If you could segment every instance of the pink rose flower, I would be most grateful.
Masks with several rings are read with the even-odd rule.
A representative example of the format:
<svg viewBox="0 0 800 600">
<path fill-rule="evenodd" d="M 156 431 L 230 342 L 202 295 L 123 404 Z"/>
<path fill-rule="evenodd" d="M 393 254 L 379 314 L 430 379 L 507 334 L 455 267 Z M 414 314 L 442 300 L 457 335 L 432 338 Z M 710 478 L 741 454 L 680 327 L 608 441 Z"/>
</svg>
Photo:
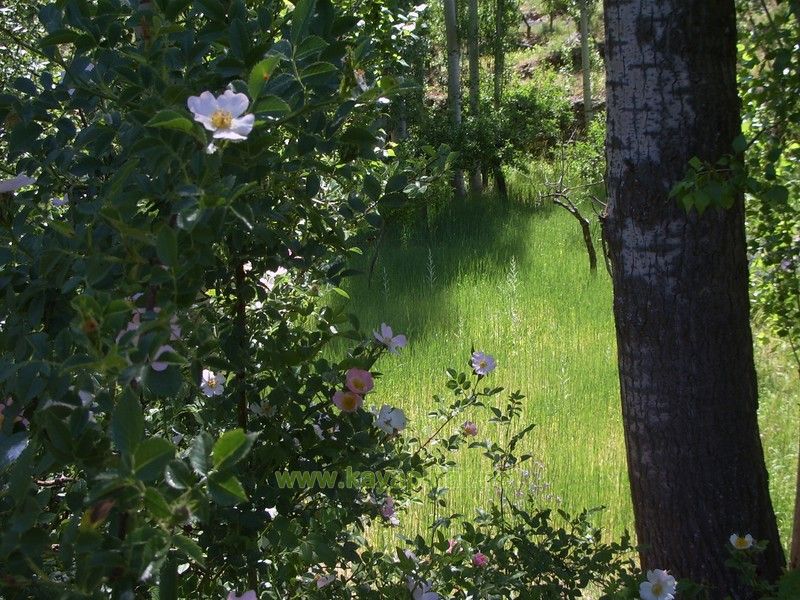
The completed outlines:
<svg viewBox="0 0 800 600">
<path fill-rule="evenodd" d="M 383 345 L 391 352 L 398 355 L 400 349 L 407 345 L 407 340 L 405 335 L 395 335 L 392 329 L 389 325 L 382 323 L 380 329 L 373 332 L 374 337 L 379 343 Z"/>
<path fill-rule="evenodd" d="M 488 375 L 494 371 L 496 367 L 496 361 L 493 356 L 483 353 L 485 352 L 475 351 L 471 357 L 471 365 L 474 371 L 477 375 L 484 376 Z"/>
<path fill-rule="evenodd" d="M 464 435 L 473 437 L 477 435 L 478 431 L 478 428 L 475 422 L 470 421 L 466 421 L 462 426 L 462 430 Z"/>
<path fill-rule="evenodd" d="M 372 390 L 374 386 L 374 380 L 369 371 L 359 369 L 355 367 L 347 370 L 345 384 L 348 389 L 355 394 L 364 395 Z"/>
<path fill-rule="evenodd" d="M 348 412 L 348 413 L 357 411 L 363 405 L 363 398 L 359 395 L 351 391 L 342 391 L 340 390 L 335 393 L 332 399 L 333 403 L 343 412 Z"/>
<path fill-rule="evenodd" d="M 390 524 L 394 526 L 399 526 L 400 522 L 396 515 L 394 507 L 394 501 L 391 496 L 387 496 L 380 510 L 381 514 Z"/>
<path fill-rule="evenodd" d="M 486 567 L 489 561 L 488 557 L 484 554 L 480 552 L 476 552 L 472 557 L 472 563 L 475 567 L 482 568 Z"/>
</svg>

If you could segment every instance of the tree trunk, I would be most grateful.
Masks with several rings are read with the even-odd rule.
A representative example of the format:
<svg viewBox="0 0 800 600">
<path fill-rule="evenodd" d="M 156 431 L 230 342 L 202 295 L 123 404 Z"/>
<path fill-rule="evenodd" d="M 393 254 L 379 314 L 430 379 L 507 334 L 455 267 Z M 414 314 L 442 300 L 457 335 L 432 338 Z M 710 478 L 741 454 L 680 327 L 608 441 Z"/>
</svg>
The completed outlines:
<svg viewBox="0 0 800 600">
<path fill-rule="evenodd" d="M 501 165 L 496 165 L 493 170 L 493 174 L 496 188 L 497 192 L 501 198 L 506 199 L 508 198 L 507 184 L 505 176 Z"/>
<path fill-rule="evenodd" d="M 728 210 L 712 208 L 702 215 L 687 213 L 668 194 L 675 183 L 682 179 L 692 156 L 713 162 L 728 152 L 741 127 L 736 84 L 736 29 L 734 0 L 605 0 L 607 75 L 607 161 L 608 205 L 603 223 L 612 265 L 622 407 L 634 516 L 644 569 L 669 569 L 675 576 L 709 584 L 713 597 L 751 598 L 724 564 L 729 554 L 728 537 L 735 532 L 769 542 L 758 568 L 764 577 L 775 580 L 785 562 L 771 503 L 757 419 L 757 391 L 749 317 L 747 264 L 742 197 Z"/>
<path fill-rule="evenodd" d="M 494 95 L 493 102 L 496 110 L 500 110 L 502 102 L 503 86 L 503 82 L 505 71 L 505 45 L 504 43 L 506 34 L 505 17 L 505 0 L 496 0 L 495 17 L 494 64 L 493 82 L 494 86 Z M 492 169 L 496 190 L 502 199 L 507 199 L 507 186 L 505 177 L 502 169 L 502 165 L 496 163 Z M 530 37 L 530 26 L 526 20 L 526 24 L 528 28 L 528 37 Z"/>
<path fill-rule="evenodd" d="M 505 67 L 505 49 L 504 45 L 505 33 L 505 22 L 504 18 L 505 6 L 504 0 L 496 0 L 495 9 L 495 28 L 493 77 L 494 91 L 494 104 L 495 108 L 499 108 L 502 98 L 503 79 Z M 523 15 L 527 28 L 529 39 L 531 29 L 525 16 Z"/>
<path fill-rule="evenodd" d="M 469 80 L 469 100 L 470 116 L 474 119 L 479 118 L 480 108 L 480 78 L 478 24 L 478 0 L 468 0 L 468 40 Z M 470 173 L 470 189 L 473 194 L 480 195 L 483 191 L 481 172 L 481 167 L 479 163 L 474 165 Z"/>
<path fill-rule="evenodd" d="M 797 570 L 800 566 L 800 464 L 797 469 L 794 514 L 793 529 L 791 541 L 789 568 L 791 570 Z"/>
<path fill-rule="evenodd" d="M 585 125 L 587 129 L 592 120 L 593 107 L 592 103 L 591 82 L 590 48 L 589 43 L 589 4 L 590 0 L 581 0 L 580 5 L 580 25 L 581 47 L 582 72 L 583 86 L 584 116 Z"/>
<path fill-rule="evenodd" d="M 455 0 L 443 0 L 444 16 L 448 62 L 447 66 L 448 76 L 448 100 L 452 124 L 455 131 L 459 130 L 461 126 L 460 67 L 460 48 L 458 36 Z M 466 195 L 463 170 L 455 169 L 453 175 L 453 187 L 456 198 L 462 198 Z"/>
</svg>

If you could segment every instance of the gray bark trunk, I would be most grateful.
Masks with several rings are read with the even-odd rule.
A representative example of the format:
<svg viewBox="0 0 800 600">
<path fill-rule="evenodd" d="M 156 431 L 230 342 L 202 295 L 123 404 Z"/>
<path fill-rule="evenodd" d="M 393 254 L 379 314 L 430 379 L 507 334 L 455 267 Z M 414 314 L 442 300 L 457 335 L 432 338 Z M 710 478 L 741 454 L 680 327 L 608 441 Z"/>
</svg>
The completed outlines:
<svg viewBox="0 0 800 600">
<path fill-rule="evenodd" d="M 789 568 L 791 570 L 796 570 L 800 568 L 800 464 L 798 467 L 796 478 L 795 501 L 793 521 L 793 528 L 791 542 Z"/>
<path fill-rule="evenodd" d="M 505 71 L 505 47 L 504 42 L 506 33 L 506 29 L 504 15 L 506 9 L 504 0 L 496 0 L 495 15 L 494 64 L 494 75 L 493 79 L 494 89 L 494 96 L 493 100 L 495 109 L 499 110 L 502 102 L 503 88 L 503 82 Z M 493 166 L 493 174 L 495 182 L 495 187 L 501 198 L 507 198 L 507 186 L 504 174 L 502 169 L 502 165 L 497 164 Z"/>
<path fill-rule="evenodd" d="M 764 577 L 775 580 L 785 563 L 771 503 L 757 419 L 757 390 L 749 319 L 748 280 L 742 197 L 729 210 L 709 209 L 704 215 L 688 214 L 668 195 L 673 185 L 683 177 L 691 156 L 714 162 L 728 152 L 740 129 L 736 76 L 736 29 L 734 0 L 605 0 L 607 79 L 607 162 L 608 204 L 603 226 L 612 265 L 622 409 L 636 529 L 644 569 L 669 569 L 677 577 L 709 584 L 712 598 L 752 598 L 724 565 L 729 553 L 727 538 L 735 532 L 769 542 L 758 568 Z"/>
<path fill-rule="evenodd" d="M 443 0 L 446 42 L 448 62 L 447 66 L 448 74 L 448 100 L 453 128 L 457 131 L 461 126 L 460 67 L 461 63 L 460 48 L 458 36 L 455 0 Z M 464 183 L 464 175 L 462 170 L 456 169 L 453 174 L 453 182 L 454 192 L 457 198 L 463 198 L 466 194 Z"/>
<path fill-rule="evenodd" d="M 505 67 L 504 41 L 505 37 L 505 23 L 504 19 L 505 5 L 504 0 L 496 0 L 495 11 L 494 68 L 494 75 L 493 79 L 494 89 L 494 104 L 496 108 L 499 108 L 502 98 L 503 79 Z M 528 26 L 528 37 L 530 37 L 530 26 Z"/>
<path fill-rule="evenodd" d="M 479 117 L 480 107 L 480 77 L 478 23 L 478 0 L 468 0 L 468 15 L 469 19 L 468 38 L 469 82 L 469 97 L 470 115 L 474 118 Z M 481 167 L 478 163 L 472 169 L 470 175 L 470 187 L 472 194 L 480 195 L 483 191 Z"/>
<path fill-rule="evenodd" d="M 591 73 L 589 35 L 589 0 L 581 0 L 580 9 L 580 25 L 581 47 L 582 72 L 583 86 L 584 114 L 585 125 L 587 129 L 593 118 L 593 111 L 591 87 Z"/>
</svg>

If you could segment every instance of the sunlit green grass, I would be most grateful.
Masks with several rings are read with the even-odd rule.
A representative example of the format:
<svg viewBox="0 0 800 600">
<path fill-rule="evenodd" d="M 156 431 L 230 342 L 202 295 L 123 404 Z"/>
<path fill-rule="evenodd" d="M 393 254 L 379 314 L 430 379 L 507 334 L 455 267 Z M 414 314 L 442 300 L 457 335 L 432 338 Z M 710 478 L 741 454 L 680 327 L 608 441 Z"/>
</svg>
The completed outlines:
<svg viewBox="0 0 800 600">
<path fill-rule="evenodd" d="M 530 466 L 533 479 L 546 484 L 539 497 L 543 505 L 558 506 L 570 512 L 601 505 L 607 506 L 597 522 L 614 537 L 634 527 L 627 482 L 619 400 L 610 278 L 601 265 L 596 276 L 591 277 L 577 222 L 560 208 L 483 197 L 470 199 L 443 212 L 430 224 L 419 223 L 397 228 L 381 244 L 370 285 L 365 276 L 353 279 L 348 288 L 352 299 L 349 308 L 367 329 L 385 322 L 408 336 L 409 344 L 398 356 L 389 356 L 378 364 L 382 375 L 371 400 L 401 407 L 409 416 L 412 433 L 425 437 L 439 424 L 427 418 L 434 394 L 446 395 L 444 369 L 450 366 L 466 369 L 471 346 L 495 355 L 499 367 L 488 381 L 526 394 L 523 424 L 537 423 L 524 449 L 537 458 Z M 776 357 L 762 360 L 762 420 L 767 454 L 783 533 L 790 527 L 798 426 L 798 382 L 776 371 Z M 489 463 L 475 450 L 465 450 L 445 483 L 449 489 L 447 512 L 472 513 L 495 497 Z M 410 507 L 403 517 L 403 534 L 421 532 L 434 514 L 431 504 Z M 495 427 L 479 419 L 480 437 L 494 435 Z M 376 536 L 386 542 L 393 533 L 381 531 Z"/>
</svg>

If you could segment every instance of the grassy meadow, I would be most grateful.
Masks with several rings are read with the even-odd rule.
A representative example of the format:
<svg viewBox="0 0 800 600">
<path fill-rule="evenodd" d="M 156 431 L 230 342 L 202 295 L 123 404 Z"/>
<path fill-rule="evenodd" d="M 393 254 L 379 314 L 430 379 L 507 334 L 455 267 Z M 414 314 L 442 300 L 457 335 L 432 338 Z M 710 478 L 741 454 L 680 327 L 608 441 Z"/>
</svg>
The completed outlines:
<svg viewBox="0 0 800 600">
<path fill-rule="evenodd" d="M 549 205 L 485 197 L 469 199 L 428 220 L 398 227 L 381 243 L 371 283 L 362 275 L 349 284 L 350 308 L 366 330 L 384 321 L 408 336 L 409 344 L 398 356 L 387 357 L 377 365 L 382 374 L 371 400 L 400 407 L 408 414 L 412 433 L 425 437 L 438 425 L 427 416 L 434 393 L 447 397 L 444 369 L 451 366 L 466 370 L 471 346 L 496 356 L 498 368 L 487 381 L 527 395 L 522 424 L 537 423 L 525 446 L 537 459 L 528 465 L 529 478 L 519 484 L 535 486 L 541 504 L 576 512 L 583 508 L 607 506 L 596 521 L 614 537 L 632 527 L 618 389 L 611 284 L 602 264 L 592 278 L 578 225 L 566 211 Z M 799 386 L 779 349 L 767 344 L 758 351 L 762 390 L 762 425 L 768 464 L 772 475 L 774 500 L 785 540 L 791 520 L 797 444 Z M 496 493 L 489 479 L 489 464 L 476 449 L 461 451 L 458 465 L 442 484 L 449 488 L 447 512 L 472 514 Z M 418 533 L 433 516 L 431 503 L 407 508 L 400 531 L 405 534 Z M 478 420 L 480 437 L 495 435 L 492 424 Z M 392 530 L 380 530 L 378 538 L 390 543 Z M 522 190 L 530 199 L 532 190 Z"/>
</svg>

